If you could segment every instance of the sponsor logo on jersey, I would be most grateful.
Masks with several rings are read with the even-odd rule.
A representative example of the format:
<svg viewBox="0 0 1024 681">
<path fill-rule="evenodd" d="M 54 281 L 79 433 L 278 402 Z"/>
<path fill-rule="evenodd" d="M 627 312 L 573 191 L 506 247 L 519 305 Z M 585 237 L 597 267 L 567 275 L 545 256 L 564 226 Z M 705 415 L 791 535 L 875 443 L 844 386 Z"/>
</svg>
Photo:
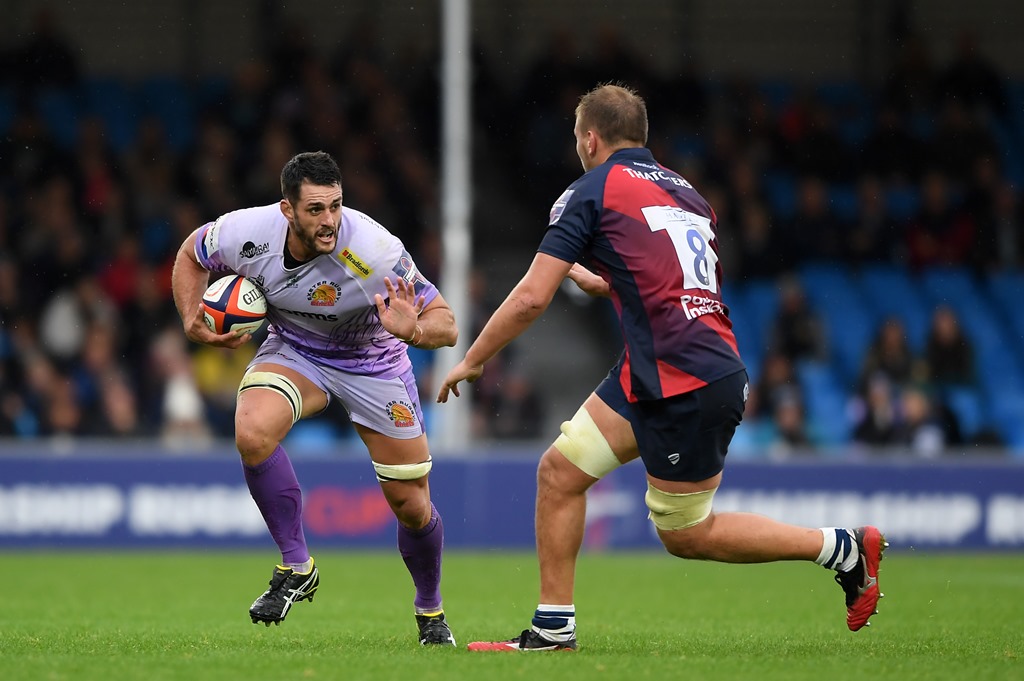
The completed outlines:
<svg viewBox="0 0 1024 681">
<path fill-rule="evenodd" d="M 549 225 L 556 223 L 563 213 L 569 201 L 575 190 L 567 189 L 555 202 L 550 209 L 549 218 Z"/>
<path fill-rule="evenodd" d="M 261 289 L 265 290 L 265 279 L 263 275 L 256 275 L 248 278 Z"/>
<path fill-rule="evenodd" d="M 312 306 L 335 306 L 340 295 L 339 285 L 333 282 L 324 280 L 317 283 L 310 288 L 307 293 L 307 298 Z"/>
<path fill-rule="evenodd" d="M 242 247 L 239 253 L 240 256 L 246 258 L 251 258 L 266 253 L 269 249 L 269 243 L 266 242 L 257 246 L 253 241 L 246 241 Z"/>
<path fill-rule="evenodd" d="M 338 321 L 338 316 L 332 313 L 332 314 L 317 312 L 283 309 L 285 308 L 278 308 L 279 311 L 283 313 L 308 319 L 313 319 L 328 322 L 334 322 Z"/>
<path fill-rule="evenodd" d="M 699 296 L 683 295 L 680 299 L 684 313 L 688 319 L 693 319 L 706 314 L 718 313 L 725 314 L 725 309 L 722 303 L 713 299 Z"/>
<path fill-rule="evenodd" d="M 224 216 L 221 216 L 207 228 L 204 238 L 202 242 L 204 254 L 207 258 L 216 253 L 219 248 L 219 232 Z"/>
<path fill-rule="evenodd" d="M 364 279 L 368 277 L 372 274 L 373 270 L 364 263 L 365 262 L 346 247 L 337 257 L 347 264 L 349 268 L 356 272 L 360 277 Z"/>
<path fill-rule="evenodd" d="M 692 185 L 684 179 L 660 169 L 649 172 L 623 167 L 622 170 L 631 177 L 637 179 L 641 179 L 653 182 L 662 181 L 668 181 L 677 186 L 693 189 Z"/>
<path fill-rule="evenodd" d="M 412 405 L 407 402 L 399 400 L 389 402 L 386 406 L 387 415 L 396 427 L 411 427 L 415 425 L 415 413 Z"/>
<path fill-rule="evenodd" d="M 298 280 L 301 275 L 295 274 L 290 277 L 286 282 L 283 288 L 298 288 Z"/>
</svg>

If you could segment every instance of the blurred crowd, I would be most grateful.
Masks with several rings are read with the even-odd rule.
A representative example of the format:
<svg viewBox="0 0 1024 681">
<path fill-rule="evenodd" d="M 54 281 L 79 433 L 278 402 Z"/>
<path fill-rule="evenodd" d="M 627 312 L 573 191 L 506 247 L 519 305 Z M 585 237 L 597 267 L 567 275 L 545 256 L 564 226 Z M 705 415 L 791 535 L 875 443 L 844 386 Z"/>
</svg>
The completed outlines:
<svg viewBox="0 0 1024 681">
<path fill-rule="evenodd" d="M 235 386 L 254 348 L 233 353 L 188 345 L 170 297 L 170 268 L 180 242 L 197 227 L 232 209 L 279 201 L 278 170 L 297 150 L 322 149 L 336 156 L 343 170 L 345 203 L 372 215 L 403 240 L 429 278 L 440 280 L 439 208 L 440 98 L 437 55 L 426 45 L 409 44 L 399 53 L 384 53 L 374 24 L 357 25 L 335 51 L 316 51 L 296 23 L 285 26 L 265 54 L 219 77 L 167 79 L 145 87 L 86 74 L 59 28 L 43 15 L 22 43 L 0 47 L 0 315 L 0 437 L 160 436 L 175 446 L 232 435 Z M 719 216 L 721 255 L 729 281 L 776 280 L 784 291 L 788 273 L 808 261 L 885 262 L 916 268 L 960 264 L 980 273 L 1021 266 L 1023 249 L 1019 198 L 1021 119 L 1005 79 L 966 32 L 952 61 L 936 65 L 919 36 L 899 35 L 889 72 L 881 83 L 805 84 L 709 79 L 691 62 L 664 74 L 625 46 L 617 29 L 608 27 L 584 53 L 570 31 L 553 31 L 547 48 L 511 82 L 495 76 L 495 54 L 475 49 L 473 73 L 477 196 L 475 215 L 479 249 L 522 248 L 524 268 L 552 199 L 581 172 L 570 140 L 575 99 L 596 83 L 614 80 L 636 87 L 649 102 L 652 149 L 659 160 L 682 173 L 707 197 Z M 923 438 L 911 415 L 923 409 L 948 442 L 957 442 L 927 397 L 934 380 L 971 381 L 970 347 L 951 318 L 938 313 L 927 357 L 908 356 L 897 320 L 881 329 L 857 385 L 850 386 L 854 439 L 871 444 L 912 443 Z M 771 338 L 750 414 L 776 423 L 776 442 L 800 446 L 799 399 L 783 365 L 806 353 L 823 353 L 812 316 L 787 303 Z M 479 438 L 542 438 L 543 388 L 526 380 L 512 349 L 481 386 L 473 428 Z M 481 204 L 516 205 L 529 224 L 495 218 Z M 475 285 L 473 327 L 479 327 L 490 308 Z M 424 399 L 430 401 L 429 359 L 417 358 L 424 371 Z"/>
</svg>

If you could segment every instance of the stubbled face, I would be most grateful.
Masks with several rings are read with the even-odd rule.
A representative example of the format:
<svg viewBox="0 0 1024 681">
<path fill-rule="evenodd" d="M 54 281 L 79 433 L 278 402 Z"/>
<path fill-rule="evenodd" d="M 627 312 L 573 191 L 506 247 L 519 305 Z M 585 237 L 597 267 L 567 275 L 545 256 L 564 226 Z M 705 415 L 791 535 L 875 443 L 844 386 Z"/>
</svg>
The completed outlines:
<svg viewBox="0 0 1024 681">
<path fill-rule="evenodd" d="M 281 202 L 281 210 L 291 224 L 287 243 L 292 256 L 299 260 L 305 261 L 322 254 L 331 254 L 336 248 L 341 217 L 342 195 L 341 187 L 337 184 L 325 186 L 313 185 L 307 181 L 302 184 L 298 200 L 293 204 L 285 198 Z"/>
</svg>

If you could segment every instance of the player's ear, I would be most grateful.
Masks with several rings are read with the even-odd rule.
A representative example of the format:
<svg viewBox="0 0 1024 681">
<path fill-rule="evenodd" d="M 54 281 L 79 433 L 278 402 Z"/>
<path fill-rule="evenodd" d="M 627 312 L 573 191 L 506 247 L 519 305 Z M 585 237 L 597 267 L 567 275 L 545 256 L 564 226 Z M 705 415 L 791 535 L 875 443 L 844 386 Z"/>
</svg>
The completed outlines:
<svg viewBox="0 0 1024 681">
<path fill-rule="evenodd" d="M 282 198 L 280 202 L 280 209 L 283 215 L 290 221 L 294 221 L 294 209 L 291 203 L 286 198 Z"/>
</svg>

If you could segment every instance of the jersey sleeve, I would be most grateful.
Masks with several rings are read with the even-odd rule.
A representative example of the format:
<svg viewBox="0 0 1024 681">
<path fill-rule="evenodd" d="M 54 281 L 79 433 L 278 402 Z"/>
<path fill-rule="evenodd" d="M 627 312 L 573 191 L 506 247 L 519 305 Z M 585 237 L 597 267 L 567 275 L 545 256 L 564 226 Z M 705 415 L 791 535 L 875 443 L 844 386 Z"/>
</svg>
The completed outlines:
<svg viewBox="0 0 1024 681">
<path fill-rule="evenodd" d="M 392 272 L 397 276 L 413 286 L 416 296 L 425 295 L 424 306 L 427 305 L 439 295 L 438 289 L 420 272 L 408 251 L 399 243 L 402 252 L 392 267 Z"/>
<path fill-rule="evenodd" d="M 594 231 L 599 223 L 601 199 L 599 192 L 595 190 L 593 182 L 588 182 L 589 177 L 585 176 L 568 188 L 553 205 L 549 217 L 549 225 L 541 241 L 538 251 L 567 262 L 576 262 L 592 240 Z"/>
<path fill-rule="evenodd" d="M 233 271 L 237 264 L 231 256 L 238 251 L 229 247 L 231 227 L 226 227 L 228 214 L 220 216 L 216 221 L 206 224 L 198 230 L 194 246 L 197 261 L 204 268 L 213 272 L 220 272 Z"/>
</svg>

